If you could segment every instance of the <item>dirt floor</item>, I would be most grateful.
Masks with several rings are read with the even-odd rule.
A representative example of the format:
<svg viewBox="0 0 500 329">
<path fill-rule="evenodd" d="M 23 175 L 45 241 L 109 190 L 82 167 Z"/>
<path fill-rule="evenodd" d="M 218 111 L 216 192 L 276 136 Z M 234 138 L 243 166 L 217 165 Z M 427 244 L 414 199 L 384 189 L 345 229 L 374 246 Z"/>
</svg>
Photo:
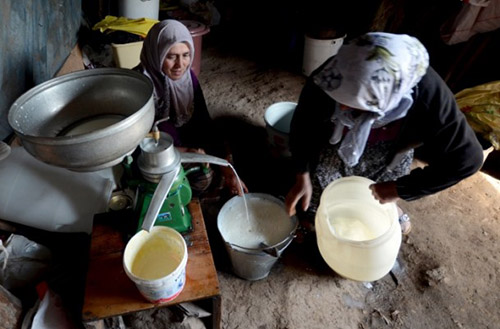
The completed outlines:
<svg viewBox="0 0 500 329">
<path fill-rule="evenodd" d="M 222 328 L 227 329 L 239 329 L 364 328 L 500 328 L 499 250 L 500 218 L 500 182 L 482 173 L 478 173 L 445 191 L 416 201 L 399 204 L 412 218 L 413 228 L 411 234 L 403 239 L 396 265 L 390 273 L 378 281 L 369 283 L 357 282 L 339 277 L 322 259 L 314 243 L 294 243 L 288 247 L 267 278 L 253 282 L 240 279 L 232 273 L 228 257 L 215 228 L 217 208 L 206 206 L 204 211 L 219 277 L 222 296 Z M 305 79 L 300 73 L 300 68 L 294 71 L 278 66 L 264 66 L 248 57 L 219 48 L 207 47 L 203 51 L 200 79 L 211 115 L 225 124 L 235 155 L 236 169 L 252 192 L 264 192 L 283 197 L 290 184 L 290 174 L 287 160 L 274 158 L 267 144 L 263 116 L 267 106 L 280 101 L 297 101 Z"/>
</svg>

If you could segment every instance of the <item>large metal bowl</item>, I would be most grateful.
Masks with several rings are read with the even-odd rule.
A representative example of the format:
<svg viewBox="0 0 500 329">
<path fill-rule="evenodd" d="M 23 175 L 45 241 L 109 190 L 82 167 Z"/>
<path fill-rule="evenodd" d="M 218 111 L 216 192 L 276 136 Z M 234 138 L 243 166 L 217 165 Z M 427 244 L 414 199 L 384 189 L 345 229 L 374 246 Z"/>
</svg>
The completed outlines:
<svg viewBox="0 0 500 329">
<path fill-rule="evenodd" d="M 70 73 L 47 81 L 29 90 L 17 99 L 11 107 L 8 116 L 9 123 L 27 151 L 36 158 L 46 163 L 76 171 L 94 171 L 113 166 L 121 162 L 124 157 L 133 152 L 140 142 L 152 128 L 154 117 L 153 86 L 149 79 L 142 74 L 128 69 L 101 68 Z"/>
</svg>

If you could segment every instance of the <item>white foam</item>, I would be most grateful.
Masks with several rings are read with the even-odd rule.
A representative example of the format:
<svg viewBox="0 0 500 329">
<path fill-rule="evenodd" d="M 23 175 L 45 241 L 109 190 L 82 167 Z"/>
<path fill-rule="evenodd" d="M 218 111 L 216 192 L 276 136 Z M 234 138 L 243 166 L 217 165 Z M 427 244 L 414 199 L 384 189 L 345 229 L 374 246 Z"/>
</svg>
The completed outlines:
<svg viewBox="0 0 500 329">
<path fill-rule="evenodd" d="M 336 234 L 342 238 L 354 241 L 364 241 L 373 239 L 378 236 L 376 232 L 373 232 L 370 227 L 361 221 L 357 219 L 353 218 L 349 218 L 340 217 L 331 222 L 331 224 L 334 229 Z"/>
<path fill-rule="evenodd" d="M 292 221 L 282 206 L 272 201 L 263 198 L 253 197 L 247 197 L 246 201 L 249 216 L 247 219 L 245 204 L 242 197 L 240 202 L 236 202 L 224 212 L 224 219 L 219 226 L 220 231 L 225 241 L 235 245 L 250 249 L 261 248 L 263 243 L 269 246 L 274 245 L 284 240 L 293 230 L 293 223 Z"/>
</svg>

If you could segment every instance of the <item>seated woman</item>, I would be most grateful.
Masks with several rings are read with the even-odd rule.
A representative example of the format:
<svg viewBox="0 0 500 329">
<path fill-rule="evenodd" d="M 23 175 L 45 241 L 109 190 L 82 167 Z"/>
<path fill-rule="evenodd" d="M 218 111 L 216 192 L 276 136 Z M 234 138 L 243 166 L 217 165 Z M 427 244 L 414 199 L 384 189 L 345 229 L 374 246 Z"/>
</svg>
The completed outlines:
<svg viewBox="0 0 500 329">
<path fill-rule="evenodd" d="M 163 120 L 158 126 L 160 130 L 165 132 L 172 136 L 175 145 L 180 152 L 208 153 L 220 157 L 224 157 L 231 163 L 231 155 L 219 131 L 215 126 L 209 114 L 199 81 L 191 68 L 195 50 L 192 37 L 186 26 L 175 20 L 168 19 L 155 24 L 150 30 L 144 42 L 140 58 L 140 64 L 135 68 L 150 78 L 154 86 L 155 121 Z M 190 177 L 191 186 L 194 192 L 201 193 L 209 187 L 212 180 L 212 170 L 204 170 L 202 174 L 197 174 L 195 178 Z M 241 194 L 238 179 L 230 167 L 220 167 L 224 184 L 232 194 Z M 248 192 L 245 184 L 241 181 L 244 192 Z"/>
</svg>

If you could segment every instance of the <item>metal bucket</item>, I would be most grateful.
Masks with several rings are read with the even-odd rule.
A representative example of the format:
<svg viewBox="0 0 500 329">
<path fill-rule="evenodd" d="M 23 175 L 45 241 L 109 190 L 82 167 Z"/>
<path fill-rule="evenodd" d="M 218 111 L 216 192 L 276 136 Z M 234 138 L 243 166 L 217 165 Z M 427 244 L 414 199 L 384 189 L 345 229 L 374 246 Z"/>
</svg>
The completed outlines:
<svg viewBox="0 0 500 329">
<path fill-rule="evenodd" d="M 221 235 L 224 240 L 226 249 L 230 258 L 234 274 L 244 279 L 253 281 L 262 279 L 268 276 L 273 266 L 287 247 L 288 247 L 293 240 L 298 225 L 298 221 L 296 217 L 287 217 L 291 220 L 288 232 L 284 232 L 283 236 L 278 242 L 268 246 L 262 243 L 260 247 L 250 248 L 239 245 L 233 241 L 228 241 L 227 235 L 224 232 L 224 226 L 226 222 L 234 219 L 231 213 L 233 207 L 243 202 L 243 197 L 235 196 L 224 205 L 219 213 L 217 221 L 218 228 Z M 276 204 L 282 208 L 285 215 L 284 205 L 282 201 L 270 195 L 258 193 L 249 193 L 245 195 L 246 201 L 256 200 L 260 199 L 265 201 L 269 201 Z M 259 216 L 258 220 L 268 220 L 272 222 L 273 218 L 260 218 Z"/>
</svg>

